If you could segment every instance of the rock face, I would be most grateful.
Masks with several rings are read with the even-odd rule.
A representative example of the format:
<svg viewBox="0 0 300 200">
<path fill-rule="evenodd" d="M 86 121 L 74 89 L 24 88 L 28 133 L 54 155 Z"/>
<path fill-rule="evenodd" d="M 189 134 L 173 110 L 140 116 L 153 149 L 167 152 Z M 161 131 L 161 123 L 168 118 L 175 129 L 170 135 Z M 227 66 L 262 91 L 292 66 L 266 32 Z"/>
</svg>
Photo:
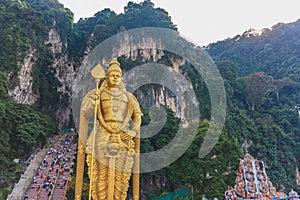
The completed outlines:
<svg viewBox="0 0 300 200">
<path fill-rule="evenodd" d="M 63 56 L 65 57 L 60 57 L 55 63 L 55 67 L 57 71 L 56 76 L 60 82 L 62 86 L 58 88 L 58 91 L 61 92 L 61 98 L 62 102 L 59 106 L 59 108 L 56 113 L 57 117 L 59 120 L 58 129 L 65 128 L 69 128 L 70 118 L 72 114 L 71 102 L 72 90 L 72 85 L 74 80 L 75 74 L 74 70 L 73 63 L 67 63 L 67 56 Z"/>
<path fill-rule="evenodd" d="M 75 75 L 73 63 L 69 61 L 66 53 L 67 43 L 66 41 L 62 41 L 58 31 L 51 27 L 48 34 L 48 40 L 44 42 L 47 47 L 53 54 L 54 59 L 51 67 L 53 67 L 56 71 L 55 77 L 59 80 L 61 86 L 56 89 L 60 94 L 60 103 L 56 113 L 58 121 L 58 128 L 60 129 L 69 126 L 71 113 L 71 106 L 72 86 L 74 79 Z M 19 103 L 30 105 L 35 105 L 37 102 L 40 96 L 37 91 L 33 91 L 33 78 L 32 74 L 33 68 L 36 63 L 37 59 L 37 49 L 30 49 L 24 59 L 23 63 L 20 62 L 18 63 L 19 69 L 16 86 L 9 90 L 9 95 L 13 97 Z M 11 74 L 8 79 L 13 79 Z"/>
<path fill-rule="evenodd" d="M 45 43 L 51 51 L 53 54 L 58 53 L 62 53 L 63 47 L 64 45 L 66 48 L 66 44 L 65 44 L 61 41 L 60 36 L 56 29 L 52 28 L 51 28 L 48 34 L 48 41 L 45 42 Z"/>
<path fill-rule="evenodd" d="M 298 187 L 300 187 L 300 172 L 298 166 L 296 169 L 296 182 Z"/>
<path fill-rule="evenodd" d="M 67 55 L 63 50 L 67 48 L 67 41 L 62 41 L 59 34 L 56 30 L 52 28 L 49 32 L 49 38 L 46 44 L 52 52 L 54 56 L 54 61 L 53 66 L 56 70 L 56 77 L 59 81 L 61 85 L 57 90 L 61 93 L 61 102 L 57 111 L 56 110 L 56 114 L 58 121 L 58 129 L 70 127 L 68 127 L 70 122 L 70 116 L 72 115 L 71 102 L 72 90 L 72 86 L 74 79 L 75 75 L 73 63 L 69 61 Z"/>
<path fill-rule="evenodd" d="M 45 42 L 45 46 L 52 52 L 53 58 L 53 62 L 51 66 L 55 69 L 55 78 L 61 83 L 57 90 L 60 94 L 59 106 L 56 112 L 59 129 L 71 126 L 70 125 L 72 113 L 72 98 L 74 79 L 78 72 L 74 71 L 79 67 L 68 59 L 67 50 L 68 44 L 66 39 L 62 39 L 59 33 L 59 31 L 54 28 L 50 28 L 48 34 L 48 38 Z M 33 90 L 33 79 L 32 74 L 33 68 L 38 62 L 38 53 L 36 49 L 30 49 L 24 59 L 23 64 L 19 62 L 18 83 L 9 92 L 10 95 L 14 97 L 17 102 L 30 105 L 35 105 L 38 101 L 40 97 L 38 90 Z M 114 51 L 116 56 L 124 56 L 126 60 L 130 60 L 134 62 L 139 60 L 139 63 L 159 62 L 167 57 L 162 49 L 164 49 L 162 42 L 155 39 L 148 39 L 134 45 L 130 44 L 130 39 L 126 37 L 122 39 L 119 47 L 115 48 Z M 165 105 L 173 110 L 176 116 L 184 121 L 184 111 L 187 106 L 180 96 L 176 96 L 169 88 L 163 85 L 147 86 L 145 90 L 139 89 L 136 93 L 141 104 L 148 107 L 161 104 Z M 168 64 L 169 70 L 177 73 L 181 73 L 180 66 L 185 63 L 184 59 L 168 56 Z M 90 52 L 89 42 L 87 42 L 86 53 Z M 90 35 L 90 41 L 93 37 L 93 34 Z M 101 63 L 105 66 L 109 63 Z"/>
<path fill-rule="evenodd" d="M 136 61 L 138 60 L 144 64 L 151 62 L 160 63 L 162 58 L 167 58 L 170 62 L 166 65 L 172 73 L 181 73 L 180 66 L 187 62 L 181 58 L 175 58 L 172 56 L 165 55 L 163 44 L 160 40 L 156 40 L 152 38 L 149 38 L 134 44 L 130 43 L 130 38 L 125 35 L 124 38 L 120 42 L 120 47 L 114 50 L 116 55 L 120 55 L 125 56 L 125 60 Z M 184 110 L 188 107 L 185 103 L 182 96 L 177 96 L 167 87 L 163 85 L 149 85 L 136 91 L 137 97 L 141 105 L 146 107 L 150 107 L 156 105 L 164 105 L 168 107 L 174 111 L 176 117 L 181 118 L 182 122 L 186 122 Z M 178 83 L 176 79 L 172 84 L 180 86 L 183 83 Z M 190 82 L 188 78 L 189 77 L 185 77 L 188 83 Z M 192 88 L 191 82 L 188 87 Z"/>
<path fill-rule="evenodd" d="M 265 169 L 265 165 L 263 161 L 261 161 L 257 160 L 248 153 L 246 153 L 244 157 L 240 162 L 240 164 L 237 172 L 235 188 L 236 191 L 245 198 L 249 198 L 262 199 L 271 198 L 272 195 L 276 193 L 276 189 L 273 185 L 266 173 Z"/>
<path fill-rule="evenodd" d="M 9 95 L 15 97 L 13 98 L 17 101 L 16 102 L 24 104 L 33 105 L 37 102 L 38 98 L 39 95 L 34 93 L 33 90 L 33 81 L 32 72 L 34 65 L 36 61 L 36 49 L 29 49 L 28 53 L 27 54 L 24 59 L 23 63 L 18 62 L 19 69 L 17 79 L 18 77 L 18 85 L 12 89 L 9 90 Z M 11 75 L 8 76 L 9 80 L 12 79 Z"/>
</svg>

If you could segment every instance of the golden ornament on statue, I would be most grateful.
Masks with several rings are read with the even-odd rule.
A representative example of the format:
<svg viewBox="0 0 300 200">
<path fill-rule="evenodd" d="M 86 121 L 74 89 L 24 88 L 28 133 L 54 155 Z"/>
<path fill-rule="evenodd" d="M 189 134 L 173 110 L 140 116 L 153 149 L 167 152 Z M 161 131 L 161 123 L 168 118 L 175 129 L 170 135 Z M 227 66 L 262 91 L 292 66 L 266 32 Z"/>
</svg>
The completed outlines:
<svg viewBox="0 0 300 200">
<path fill-rule="evenodd" d="M 98 64 L 92 69 L 91 74 L 92 76 L 95 80 L 100 79 L 104 79 L 105 77 L 105 71 L 100 64 Z"/>
</svg>

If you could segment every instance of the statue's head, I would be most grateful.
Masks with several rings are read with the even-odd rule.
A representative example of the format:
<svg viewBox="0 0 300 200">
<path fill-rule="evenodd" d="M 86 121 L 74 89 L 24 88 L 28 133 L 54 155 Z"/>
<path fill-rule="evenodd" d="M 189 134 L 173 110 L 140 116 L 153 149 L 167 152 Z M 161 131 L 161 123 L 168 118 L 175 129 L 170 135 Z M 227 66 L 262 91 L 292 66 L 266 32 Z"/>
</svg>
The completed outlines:
<svg viewBox="0 0 300 200">
<path fill-rule="evenodd" d="M 122 77 L 122 71 L 120 67 L 120 64 L 117 60 L 117 58 L 113 58 L 109 65 L 109 66 L 106 72 L 106 75 L 109 75 L 112 71 L 116 71 L 120 73 Z"/>
<path fill-rule="evenodd" d="M 106 77 L 108 86 L 111 88 L 119 86 L 122 82 L 122 71 L 120 67 L 120 63 L 118 62 L 116 58 L 113 58 L 113 59 L 110 63 L 108 68 L 106 72 Z"/>
</svg>

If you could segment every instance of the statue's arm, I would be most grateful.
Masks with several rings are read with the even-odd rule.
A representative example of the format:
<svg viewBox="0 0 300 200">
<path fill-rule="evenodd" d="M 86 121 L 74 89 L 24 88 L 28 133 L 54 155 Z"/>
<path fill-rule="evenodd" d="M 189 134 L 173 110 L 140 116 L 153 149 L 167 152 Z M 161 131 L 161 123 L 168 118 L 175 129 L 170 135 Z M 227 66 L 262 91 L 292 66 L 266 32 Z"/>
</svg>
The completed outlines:
<svg viewBox="0 0 300 200">
<path fill-rule="evenodd" d="M 106 113 L 102 113 L 101 106 L 100 101 L 101 103 L 101 96 L 102 94 L 100 90 L 100 94 L 97 97 L 98 101 L 97 112 L 97 118 L 102 128 L 104 128 L 107 132 L 111 133 L 115 133 L 116 134 L 120 132 L 120 129 L 114 130 L 108 125 L 107 124 L 104 119 L 103 117 L 105 114 Z"/>
<path fill-rule="evenodd" d="M 139 200 L 139 192 L 140 166 L 140 128 L 142 119 L 142 115 L 143 115 L 141 111 L 140 106 L 136 98 L 132 95 L 130 101 L 131 99 L 131 103 L 128 105 L 133 107 L 129 108 L 130 109 L 132 109 L 132 130 L 136 132 L 136 137 L 134 138 L 135 146 L 135 150 L 136 154 L 135 155 L 135 159 L 133 169 L 133 200 Z"/>
<path fill-rule="evenodd" d="M 133 131 L 134 131 L 138 134 L 140 130 L 141 123 L 143 114 L 141 111 L 140 106 L 135 96 L 133 94 L 131 97 L 131 102 L 133 102 L 129 105 L 132 106 L 133 113 L 132 114 L 132 127 Z"/>
</svg>

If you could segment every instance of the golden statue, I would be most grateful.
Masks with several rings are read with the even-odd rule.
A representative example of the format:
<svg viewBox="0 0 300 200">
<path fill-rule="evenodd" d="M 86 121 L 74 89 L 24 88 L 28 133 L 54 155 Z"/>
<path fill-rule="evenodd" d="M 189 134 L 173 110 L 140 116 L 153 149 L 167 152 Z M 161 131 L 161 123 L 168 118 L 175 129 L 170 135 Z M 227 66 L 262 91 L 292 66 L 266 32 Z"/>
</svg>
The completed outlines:
<svg viewBox="0 0 300 200">
<path fill-rule="evenodd" d="M 92 75 L 96 81 L 96 89 L 90 91 L 83 99 L 81 104 L 77 162 L 76 178 L 75 199 L 81 199 L 85 154 L 87 154 L 86 160 L 88 168 L 88 173 L 90 180 L 90 184 L 89 199 L 98 200 L 125 200 L 127 195 L 131 174 L 133 173 L 133 200 L 139 200 L 139 167 L 140 129 L 142 113 L 138 102 L 134 95 L 126 91 L 125 87 L 122 81 L 122 73 L 119 62 L 114 58 L 110 63 L 106 73 L 99 64 L 92 71 Z M 94 128 L 89 137 L 87 137 L 88 129 L 88 121 L 94 114 Z M 101 79 L 105 79 L 99 87 Z"/>
</svg>

